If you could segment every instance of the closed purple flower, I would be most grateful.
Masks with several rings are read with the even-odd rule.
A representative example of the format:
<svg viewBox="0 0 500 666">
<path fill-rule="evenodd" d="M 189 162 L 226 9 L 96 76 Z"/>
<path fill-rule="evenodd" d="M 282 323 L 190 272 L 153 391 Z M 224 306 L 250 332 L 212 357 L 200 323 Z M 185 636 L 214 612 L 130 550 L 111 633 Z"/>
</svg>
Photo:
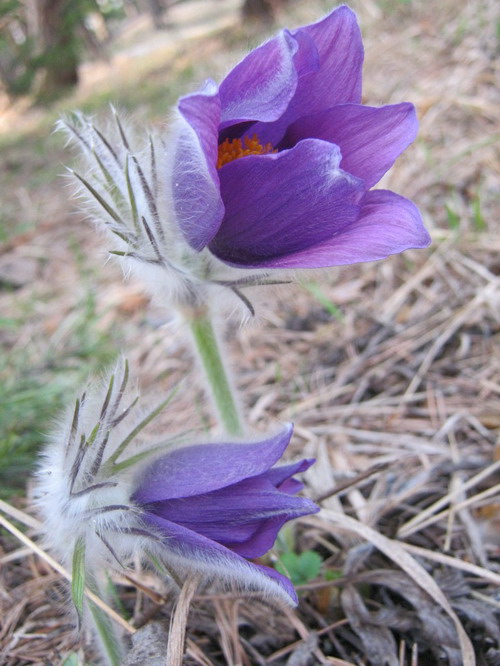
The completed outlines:
<svg viewBox="0 0 500 666">
<path fill-rule="evenodd" d="M 219 443 L 194 445 L 178 448 L 159 458 L 142 473 L 132 499 L 141 509 L 143 524 L 156 535 L 162 548 L 156 551 L 168 567 L 180 574 L 192 571 L 264 591 L 288 601 L 297 602 L 296 594 L 289 580 L 271 568 L 248 561 L 262 556 L 273 546 L 278 532 L 284 523 L 291 519 L 318 511 L 318 507 L 310 500 L 294 496 L 303 487 L 292 475 L 308 469 L 314 460 L 303 460 L 293 464 L 272 468 L 283 453 L 291 437 L 293 427 L 289 426 L 271 438 L 251 443 Z"/>
<path fill-rule="evenodd" d="M 246 56 L 219 85 L 209 80 L 200 91 L 180 99 L 178 139 L 173 157 L 172 193 L 176 216 L 182 235 L 197 252 L 207 248 L 224 263 L 243 268 L 288 268 L 321 267 L 381 259 L 409 248 L 424 248 L 431 242 L 414 203 L 388 190 L 370 190 L 416 137 L 418 123 L 413 105 L 404 103 L 377 108 L 361 105 L 362 40 L 354 12 L 342 5 L 319 22 L 291 31 L 286 30 Z"/>
</svg>

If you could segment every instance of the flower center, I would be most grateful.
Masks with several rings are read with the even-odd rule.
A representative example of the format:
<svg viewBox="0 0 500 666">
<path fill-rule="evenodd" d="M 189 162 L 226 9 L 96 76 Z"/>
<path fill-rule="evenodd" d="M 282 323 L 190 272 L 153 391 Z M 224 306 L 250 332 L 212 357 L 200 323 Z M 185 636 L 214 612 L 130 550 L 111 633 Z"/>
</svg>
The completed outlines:
<svg viewBox="0 0 500 666">
<path fill-rule="evenodd" d="M 218 147 L 218 153 L 217 168 L 219 169 L 226 164 L 242 157 L 250 155 L 258 155 L 278 152 L 273 147 L 271 143 L 268 143 L 263 146 L 255 133 L 252 138 L 244 137 L 243 142 L 240 138 L 230 139 L 226 138 Z"/>
</svg>

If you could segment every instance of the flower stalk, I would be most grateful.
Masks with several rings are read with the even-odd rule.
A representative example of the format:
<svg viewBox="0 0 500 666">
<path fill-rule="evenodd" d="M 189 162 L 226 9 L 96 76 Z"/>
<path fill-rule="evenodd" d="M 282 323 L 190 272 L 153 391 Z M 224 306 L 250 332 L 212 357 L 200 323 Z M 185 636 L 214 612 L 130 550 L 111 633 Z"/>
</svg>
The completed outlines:
<svg viewBox="0 0 500 666">
<path fill-rule="evenodd" d="M 221 354 L 220 344 L 214 326 L 206 310 L 198 309 L 187 317 L 196 350 L 209 385 L 211 394 L 222 425 L 228 435 L 241 436 L 244 431 L 237 403 L 237 399 Z"/>
<path fill-rule="evenodd" d="M 109 666 L 119 666 L 123 661 L 123 643 L 116 631 L 108 615 L 100 608 L 90 601 L 89 605 L 90 613 L 95 629 L 96 634 L 99 639 L 99 643 L 102 654 Z M 89 588 L 102 599 L 103 596 L 102 591 L 99 585 L 96 581 L 92 581 Z"/>
</svg>

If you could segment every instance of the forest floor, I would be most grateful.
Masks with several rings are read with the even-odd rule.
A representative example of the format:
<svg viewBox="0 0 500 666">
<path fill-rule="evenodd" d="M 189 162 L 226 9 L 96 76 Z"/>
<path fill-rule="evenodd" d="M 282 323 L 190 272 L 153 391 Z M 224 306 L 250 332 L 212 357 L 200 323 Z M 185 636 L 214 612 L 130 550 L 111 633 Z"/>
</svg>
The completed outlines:
<svg viewBox="0 0 500 666">
<path fill-rule="evenodd" d="M 364 102 L 373 105 L 410 101 L 416 105 L 421 125 L 419 137 L 380 184 L 416 201 L 433 238 L 432 247 L 372 263 L 303 274 L 298 284 L 255 290 L 251 296 L 257 315 L 244 326 L 229 325 L 231 358 L 250 422 L 257 432 L 278 421 L 294 421 L 295 433 L 287 455 L 314 457 L 319 461 L 305 474 L 305 493 L 320 503 L 322 512 L 296 522 L 294 531 L 279 542 L 267 562 L 288 561 L 301 599 L 297 610 L 272 610 L 260 600 L 236 593 L 195 595 L 187 624 L 186 665 L 223 666 L 336 664 L 409 665 L 500 664 L 500 205 L 498 191 L 498 25 L 494 0 L 426 2 L 422 0 L 353 0 L 365 39 Z M 161 39 L 140 22 L 105 62 L 84 65 L 82 88 L 49 109 L 30 109 L 20 103 L 0 120 L 2 206 L 0 212 L 0 498 L 0 516 L 37 541 L 37 520 L 30 503 L 31 481 L 26 481 L 51 423 L 91 373 L 105 369 L 124 349 L 144 393 L 165 391 L 187 378 L 161 422 L 173 432 L 182 431 L 187 418 L 205 428 L 209 420 L 190 353 L 167 312 L 149 302 L 138 282 L 123 280 L 120 268 L 106 260 L 106 244 L 71 198 L 72 189 L 60 175 L 75 157 L 51 127 L 59 114 L 77 107 L 104 119 L 111 101 L 139 125 L 163 126 L 177 97 L 210 76 L 218 77 L 263 35 L 256 27 L 240 24 L 235 2 L 192 3 L 219 11 L 198 26 L 173 12 L 171 29 Z M 97 663 L 91 646 L 81 644 L 63 610 L 68 595 L 61 576 L 11 533 L 0 532 L 0 662 L 7 665 Z M 116 577 L 120 611 L 132 632 L 154 618 L 166 626 L 176 596 L 149 572 L 135 571 L 133 578 Z M 291 1 L 278 23 L 292 27 L 320 18 L 333 3 Z M 318 555 L 314 573 L 304 565 L 311 550 Z"/>
</svg>

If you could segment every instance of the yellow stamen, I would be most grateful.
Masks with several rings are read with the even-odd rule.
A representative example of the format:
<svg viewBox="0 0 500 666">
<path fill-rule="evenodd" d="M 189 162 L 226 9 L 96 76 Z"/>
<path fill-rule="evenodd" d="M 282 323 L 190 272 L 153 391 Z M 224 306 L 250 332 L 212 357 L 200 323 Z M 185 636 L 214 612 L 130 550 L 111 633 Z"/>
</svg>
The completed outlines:
<svg viewBox="0 0 500 666">
<path fill-rule="evenodd" d="M 219 169 L 226 164 L 232 161 L 248 155 L 258 155 L 278 152 L 273 147 L 271 143 L 268 143 L 263 146 L 258 139 L 256 133 L 252 138 L 244 137 L 243 142 L 240 138 L 232 139 L 227 138 L 218 146 L 218 153 L 217 168 Z"/>
</svg>

